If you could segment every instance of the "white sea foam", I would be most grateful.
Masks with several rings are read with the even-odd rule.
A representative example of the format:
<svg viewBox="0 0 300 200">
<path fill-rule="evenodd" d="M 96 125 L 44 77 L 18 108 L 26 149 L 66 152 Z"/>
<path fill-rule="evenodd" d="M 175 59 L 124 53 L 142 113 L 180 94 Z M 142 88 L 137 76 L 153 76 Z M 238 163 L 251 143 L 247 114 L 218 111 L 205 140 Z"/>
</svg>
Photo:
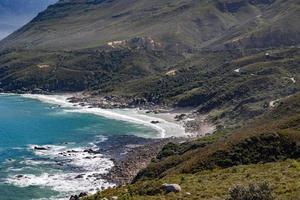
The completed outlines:
<svg viewBox="0 0 300 200">
<path fill-rule="evenodd" d="M 20 172 L 27 169 L 31 169 L 31 167 L 27 166 L 25 167 L 17 168 L 11 167 L 7 168 L 7 171 L 14 172 Z"/>
<path fill-rule="evenodd" d="M 49 165 L 54 166 L 53 170 L 47 171 L 41 174 L 24 174 L 21 176 L 12 175 L 7 179 L 7 183 L 16 185 L 21 187 L 34 186 L 49 187 L 57 191 L 61 192 L 62 195 L 54 199 L 60 198 L 67 199 L 70 195 L 85 191 L 93 193 L 99 189 L 114 186 L 114 184 L 108 182 L 101 177 L 101 175 L 107 174 L 113 166 L 113 162 L 109 159 L 100 154 L 91 152 L 84 151 L 84 148 L 73 148 L 71 144 L 63 144 L 61 145 L 43 145 L 45 146 L 29 145 L 28 148 L 35 154 L 44 159 L 31 159 L 24 161 L 24 164 L 31 167 L 43 165 Z M 160 137 L 179 136 L 184 136 L 185 134 L 184 128 L 180 125 L 156 116 L 150 115 L 136 109 L 110 109 L 90 108 L 87 106 L 79 106 L 79 104 L 70 103 L 67 99 L 73 95 L 38 95 L 26 94 L 21 97 L 36 99 L 46 103 L 58 105 L 64 108 L 64 112 L 87 113 L 102 116 L 111 119 L 124 121 L 151 127 L 159 131 Z M 91 142 L 89 149 L 93 149 L 96 150 L 97 146 Z M 107 138 L 100 136 L 98 137 L 99 142 L 106 140 Z M 159 121 L 158 125 L 151 123 L 153 121 Z M 34 147 L 40 147 L 41 149 L 37 148 Z"/>
<path fill-rule="evenodd" d="M 95 177 L 95 173 L 91 172 L 84 174 L 83 178 L 74 178 L 80 174 L 76 173 L 61 173 L 57 173 L 53 174 L 45 173 L 38 175 L 26 174 L 21 177 L 11 177 L 7 179 L 7 183 L 15 185 L 19 187 L 37 186 L 44 187 L 49 187 L 54 190 L 60 192 L 64 196 L 69 196 L 72 194 L 78 193 L 83 191 L 87 191 L 91 193 L 94 193 L 102 188 L 105 188 L 114 186 L 113 184 L 109 183 L 103 179 Z"/>
<path fill-rule="evenodd" d="M 105 116 L 107 118 L 119 120 L 129 122 L 143 125 L 151 127 L 155 129 L 160 132 L 160 137 L 162 137 L 162 138 L 166 137 L 166 130 L 161 126 L 154 124 L 153 124 L 150 122 L 158 119 L 150 116 L 136 115 L 134 116 L 129 114 L 134 114 L 129 112 L 125 113 L 119 113 L 118 114 L 117 109 L 112 110 L 112 109 L 89 108 L 80 108 L 82 109 L 66 110 L 66 112 L 73 112 L 80 113 L 93 114 L 101 116 Z M 166 123 L 167 123 L 165 120 L 163 121 Z"/>
<path fill-rule="evenodd" d="M 23 163 L 30 166 L 51 165 L 56 165 L 64 168 L 67 170 L 55 169 L 39 174 L 30 174 L 12 175 L 7 178 L 6 182 L 20 187 L 36 186 L 45 187 L 49 187 L 52 189 L 61 193 L 62 197 L 68 197 L 72 194 L 79 193 L 85 191 L 93 193 L 102 188 L 114 186 L 114 184 L 108 182 L 101 177 L 101 175 L 107 174 L 113 166 L 113 162 L 109 159 L 98 153 L 96 147 L 92 147 L 87 149 L 83 148 L 71 148 L 66 146 L 50 145 L 39 146 L 37 145 L 29 145 L 29 150 L 30 150 L 43 159 L 39 160 L 27 160 Z M 36 146 L 39 149 L 46 149 L 44 150 L 37 150 Z"/>
<path fill-rule="evenodd" d="M 58 162 L 61 161 L 62 164 L 66 164 L 70 165 L 74 167 L 82 168 L 85 171 L 96 171 L 99 173 L 103 174 L 108 173 L 108 170 L 113 166 L 113 162 L 109 159 L 108 158 L 104 158 L 102 154 L 96 153 L 91 153 L 85 150 L 91 150 L 95 152 L 97 151 L 96 147 L 84 148 L 69 148 L 65 146 L 51 145 L 38 146 L 36 145 L 29 145 L 29 148 L 32 149 L 35 154 L 42 157 L 49 158 Z M 37 147 L 48 149 L 46 150 L 34 150 L 36 146 Z M 43 162 L 50 162 L 48 161 L 40 161 Z"/>
<path fill-rule="evenodd" d="M 139 111 L 136 109 L 111 109 L 91 108 L 87 106 L 79 106 L 79 104 L 70 103 L 67 99 L 73 96 L 71 94 L 59 95 L 48 95 L 28 94 L 24 94 L 23 97 L 35 99 L 42 101 L 42 102 L 59 105 L 64 108 L 69 108 L 64 110 L 66 112 L 82 113 L 89 114 L 93 114 L 105 117 L 107 118 L 139 124 L 150 127 L 160 132 L 160 138 L 175 136 L 180 137 L 186 136 L 185 128 L 181 125 L 174 122 L 168 121 L 157 116 L 152 116 Z M 156 124 L 151 123 L 153 121 L 160 121 Z"/>
<path fill-rule="evenodd" d="M 17 94 L 14 93 L 0 93 L 1 96 L 13 96 Z"/>
<path fill-rule="evenodd" d="M 66 94 L 64 95 L 48 95 L 30 94 L 23 94 L 20 96 L 27 98 L 36 99 L 38 100 L 46 103 L 59 105 L 63 107 L 73 107 L 73 103 L 68 102 L 67 99 L 73 96 L 71 95 Z"/>
</svg>

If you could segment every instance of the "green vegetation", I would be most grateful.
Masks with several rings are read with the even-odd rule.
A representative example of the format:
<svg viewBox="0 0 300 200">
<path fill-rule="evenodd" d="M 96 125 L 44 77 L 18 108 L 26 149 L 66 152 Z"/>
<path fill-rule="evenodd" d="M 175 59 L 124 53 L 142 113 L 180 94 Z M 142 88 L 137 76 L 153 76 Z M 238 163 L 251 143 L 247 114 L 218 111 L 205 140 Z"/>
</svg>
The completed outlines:
<svg viewBox="0 0 300 200">
<path fill-rule="evenodd" d="M 199 112 L 211 112 L 213 120 L 221 121 L 227 118 L 226 124 L 235 124 L 240 121 L 252 118 L 265 112 L 268 108 L 270 102 L 292 94 L 298 91 L 300 86 L 297 81 L 300 80 L 299 71 L 299 52 L 297 48 L 275 50 L 260 50 L 254 53 L 249 51 L 242 56 L 240 51 L 227 52 L 225 51 L 200 53 L 188 58 L 179 55 L 173 60 L 174 55 L 163 51 L 134 49 L 129 50 L 124 48 L 108 52 L 100 49 L 92 49 L 84 51 L 56 52 L 39 53 L 39 51 L 26 52 L 22 51 L 16 51 L 0 55 L 0 66 L 0 87 L 6 91 L 28 92 L 33 91 L 37 88 L 47 91 L 57 92 L 66 91 L 89 91 L 95 94 L 145 98 L 147 101 L 160 104 L 167 104 L 171 106 L 188 107 L 198 107 Z M 172 70 L 177 71 L 173 76 L 166 73 Z M 45 68 L 38 68 L 43 64 L 49 65 Z M 240 67 L 241 73 L 233 72 Z M 270 53 L 272 57 L 266 57 L 265 53 Z M 296 79 L 296 83 L 293 82 L 292 78 Z M 174 67 L 173 63 L 177 63 Z"/>
<path fill-rule="evenodd" d="M 272 162 L 289 158 L 295 159 L 300 157 L 300 148 L 299 150 L 300 136 L 299 122 L 300 116 L 300 93 L 299 93 L 281 102 L 279 106 L 254 120 L 241 128 L 224 133 L 219 133 L 216 135 L 208 136 L 199 139 L 189 144 L 182 143 L 174 152 L 180 152 L 167 155 L 166 157 L 162 157 L 163 153 L 169 147 L 165 147 L 161 153 L 159 162 L 152 162 L 147 168 L 143 170 L 137 175 L 136 180 L 142 179 L 163 177 L 169 174 L 178 173 L 193 173 L 200 170 L 211 169 L 218 167 L 224 168 L 239 165 L 247 164 Z M 180 151 L 186 147 L 187 151 Z"/>
<path fill-rule="evenodd" d="M 282 101 L 279 105 L 262 116 L 252 120 L 250 123 L 236 130 L 219 131 L 215 134 L 198 139 L 193 141 L 180 144 L 167 144 L 158 155 L 157 160 L 153 160 L 146 169 L 142 170 L 136 177 L 133 183 L 127 186 L 106 190 L 94 196 L 87 198 L 96 200 L 105 197 L 118 196 L 122 199 L 214 199 L 234 198 L 233 195 L 244 195 L 245 199 L 252 197 L 259 199 L 271 199 L 272 195 L 276 199 L 297 199 L 300 193 L 300 175 L 299 170 L 300 164 L 299 160 L 300 156 L 300 130 L 299 126 L 300 112 L 300 92 Z M 165 194 L 161 188 L 162 183 L 177 183 L 182 187 L 182 191 L 178 194 Z M 264 182 L 268 183 L 271 188 L 259 184 Z M 251 184 L 258 184 L 258 186 L 251 186 Z M 259 194 L 265 198 L 258 198 Z"/>
<path fill-rule="evenodd" d="M 295 199 L 299 198 L 300 118 L 300 52 L 299 47 L 300 37 L 299 22 L 300 6 L 298 0 L 152 0 L 126 1 L 122 0 L 106 1 L 99 0 L 61 1 L 40 14 L 31 22 L 4 40 L 0 42 L 0 92 L 70 92 L 84 91 L 94 95 L 107 95 L 142 98 L 144 102 L 175 107 L 193 107 L 200 114 L 209 114 L 209 119 L 219 124 L 219 129 L 215 134 L 181 144 L 168 144 L 148 166 L 137 175 L 133 183 L 127 186 L 106 190 L 88 199 L 117 196 L 121 199 L 211 199 L 238 198 L 234 195 L 258 198 L 256 194 L 265 195 L 265 199 L 271 198 L 269 188 L 262 186 L 254 187 L 248 184 L 261 184 L 262 178 L 269 184 L 275 199 Z M 178 194 L 164 194 L 161 189 L 161 183 L 179 183 L 184 190 Z"/>
<path fill-rule="evenodd" d="M 274 198 L 272 194 L 272 191 L 270 187 L 267 183 L 263 183 L 258 185 L 250 184 L 249 187 L 236 186 L 230 190 L 230 197 L 226 199 L 229 200 L 251 200 L 255 199 L 260 200 L 273 200 Z"/>
<path fill-rule="evenodd" d="M 237 185 L 246 187 L 250 184 L 262 183 L 265 182 L 269 183 L 272 193 L 275 199 L 286 200 L 293 200 L 298 199 L 300 190 L 300 174 L 299 172 L 300 162 L 296 160 L 287 160 L 285 161 L 272 163 L 262 164 L 241 165 L 225 169 L 204 170 L 193 174 L 176 174 L 165 177 L 161 179 L 157 179 L 144 181 L 139 181 L 129 186 L 106 190 L 94 196 L 84 199 L 85 200 L 100 200 L 101 198 L 108 197 L 117 196 L 122 200 L 128 199 L 137 200 L 160 200 L 164 199 L 168 200 L 183 199 L 191 200 L 202 199 L 222 199 L 229 198 L 231 193 L 229 189 L 236 187 Z M 182 188 L 182 192 L 165 194 L 159 189 L 163 183 L 176 183 L 180 184 Z"/>
<path fill-rule="evenodd" d="M 229 124 L 235 124 L 262 114 L 267 110 L 269 102 L 293 94 L 299 90 L 299 50 L 296 46 L 300 42 L 298 21 L 299 15 L 299 3 L 295 0 L 278 0 L 274 1 L 260 0 L 241 0 L 235 1 L 215 0 L 211 1 L 175 0 L 143 0 L 126 3 L 120 0 L 110 1 L 85 1 L 59 2 L 41 13 L 31 22 L 0 43 L 0 91 L 27 92 L 47 91 L 52 92 L 65 92 L 88 91 L 96 95 L 112 95 L 145 98 L 148 102 L 181 107 L 198 107 L 199 112 L 213 113 L 212 119 Z M 112 41 L 119 41 L 115 45 Z M 238 68 L 241 72 L 234 72 Z"/>
</svg>

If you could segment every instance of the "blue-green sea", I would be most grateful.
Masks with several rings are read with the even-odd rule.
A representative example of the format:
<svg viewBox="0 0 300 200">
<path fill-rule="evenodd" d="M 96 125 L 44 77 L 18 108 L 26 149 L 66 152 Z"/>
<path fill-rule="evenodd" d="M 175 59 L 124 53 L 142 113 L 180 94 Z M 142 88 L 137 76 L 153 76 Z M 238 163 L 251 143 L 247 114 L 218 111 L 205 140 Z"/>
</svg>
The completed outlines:
<svg viewBox="0 0 300 200">
<path fill-rule="evenodd" d="M 149 127 L 128 122 L 111 119 L 87 113 L 72 112 L 73 108 L 68 108 L 48 103 L 44 103 L 36 99 L 28 98 L 17 95 L 12 95 L 2 94 L 0 97 L 0 200 L 18 200 L 41 199 L 67 199 L 72 194 L 76 194 L 82 191 L 95 192 L 95 190 L 110 186 L 113 184 L 102 178 L 101 175 L 107 173 L 113 165 L 112 161 L 102 153 L 95 154 L 85 151 L 88 149 L 96 150 L 97 146 L 109 136 L 116 135 L 132 135 L 153 137 L 157 136 L 158 132 Z"/>
</svg>

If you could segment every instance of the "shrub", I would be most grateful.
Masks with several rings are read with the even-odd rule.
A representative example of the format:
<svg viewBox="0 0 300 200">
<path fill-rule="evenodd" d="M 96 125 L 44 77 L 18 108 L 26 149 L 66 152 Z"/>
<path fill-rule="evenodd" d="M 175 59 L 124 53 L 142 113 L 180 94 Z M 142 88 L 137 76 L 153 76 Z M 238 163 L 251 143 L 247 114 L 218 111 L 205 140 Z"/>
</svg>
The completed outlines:
<svg viewBox="0 0 300 200">
<path fill-rule="evenodd" d="M 229 198 L 228 196 L 227 200 L 274 200 L 274 198 L 272 194 L 272 191 L 270 187 L 267 183 L 264 183 L 256 185 L 252 184 L 251 183 L 248 187 L 240 186 L 236 186 L 229 190 Z"/>
</svg>

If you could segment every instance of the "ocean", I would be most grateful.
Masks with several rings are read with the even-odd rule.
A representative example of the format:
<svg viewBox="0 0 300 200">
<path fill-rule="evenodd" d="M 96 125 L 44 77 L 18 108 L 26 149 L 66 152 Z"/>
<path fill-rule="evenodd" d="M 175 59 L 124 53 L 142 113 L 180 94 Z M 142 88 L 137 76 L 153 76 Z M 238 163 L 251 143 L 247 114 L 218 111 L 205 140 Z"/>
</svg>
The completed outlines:
<svg viewBox="0 0 300 200">
<path fill-rule="evenodd" d="M 72 105 L 66 101 L 66 97 L 55 96 L 27 95 L 2 94 L 0 97 L 0 200 L 57 199 L 68 199 L 70 195 L 85 191 L 93 193 L 100 189 L 115 185 L 101 177 L 113 167 L 113 161 L 103 153 L 94 153 L 109 136 L 126 135 L 133 135 L 152 138 L 165 137 L 167 133 L 164 128 L 150 123 L 151 117 L 143 119 L 143 117 L 134 117 L 124 114 L 125 111 L 113 112 L 100 109 L 86 108 L 80 108 L 79 105 Z M 178 127 L 173 127 L 175 131 Z"/>
</svg>

